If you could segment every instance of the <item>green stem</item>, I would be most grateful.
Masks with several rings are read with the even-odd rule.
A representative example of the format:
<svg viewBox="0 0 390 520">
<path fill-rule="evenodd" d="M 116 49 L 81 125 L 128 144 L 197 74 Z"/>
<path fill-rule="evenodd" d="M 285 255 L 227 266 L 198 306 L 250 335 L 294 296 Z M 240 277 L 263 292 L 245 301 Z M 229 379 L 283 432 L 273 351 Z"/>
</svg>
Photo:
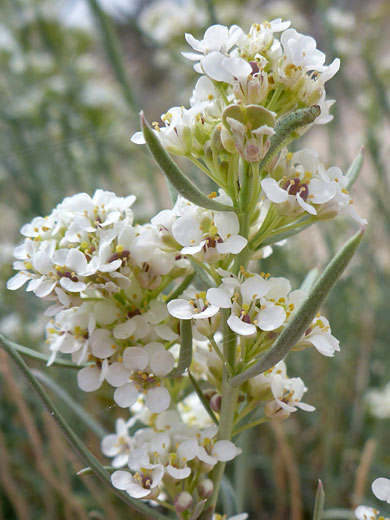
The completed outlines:
<svg viewBox="0 0 390 520">
<path fill-rule="evenodd" d="M 227 362 L 223 354 L 217 344 L 213 336 L 209 336 L 208 339 L 212 347 L 222 362 L 223 366 L 225 366 L 230 376 L 234 375 L 230 366 Z"/>
<path fill-rule="evenodd" d="M 265 417 L 263 417 L 261 418 L 256 420 L 237 429 L 233 431 L 232 435 L 233 437 L 246 430 L 264 423 L 269 421 L 269 418 Z"/>
<path fill-rule="evenodd" d="M 42 386 L 17 351 L 13 348 L 12 343 L 7 340 L 4 336 L 0 335 L 0 346 L 13 360 L 39 397 L 48 411 L 62 431 L 71 446 L 102 481 L 127 504 L 146 516 L 153 517 L 158 519 L 165 520 L 166 517 L 139 501 L 132 498 L 126 493 L 117 489 L 112 486 L 110 474 L 106 471 L 104 467 L 88 449 L 77 435 L 68 424 Z"/>
<path fill-rule="evenodd" d="M 119 47 L 119 43 L 110 19 L 102 10 L 97 0 L 88 0 L 89 5 L 99 25 L 105 49 L 112 68 L 117 80 L 120 84 L 129 107 L 134 113 L 138 112 L 135 96 L 127 76 L 126 69 Z"/>
</svg>

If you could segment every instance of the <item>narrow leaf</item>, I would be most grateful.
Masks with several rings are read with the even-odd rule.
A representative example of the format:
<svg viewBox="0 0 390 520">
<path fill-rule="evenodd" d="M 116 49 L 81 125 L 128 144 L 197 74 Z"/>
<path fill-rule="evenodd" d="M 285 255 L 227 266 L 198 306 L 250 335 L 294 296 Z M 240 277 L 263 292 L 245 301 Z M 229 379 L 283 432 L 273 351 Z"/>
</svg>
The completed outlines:
<svg viewBox="0 0 390 520">
<path fill-rule="evenodd" d="M 36 359 L 46 364 L 49 360 L 49 356 L 43 353 L 22 345 L 20 345 L 9 340 L 7 340 L 14 350 L 18 351 L 19 353 L 27 356 L 31 358 Z M 52 364 L 51 366 L 57 366 L 78 369 L 88 366 L 84 364 L 82 365 L 77 365 L 71 361 L 66 360 L 57 358 Z M 6 339 L 5 337 L 0 334 L 0 338 Z"/>
<path fill-rule="evenodd" d="M 214 423 L 218 426 L 219 423 L 218 420 L 210 406 L 201 389 L 196 380 L 192 375 L 190 371 L 188 371 L 189 378 L 193 386 L 195 391 L 203 405 L 205 409 Z"/>
<path fill-rule="evenodd" d="M 360 173 L 364 160 L 364 147 L 362 146 L 358 154 L 352 162 L 346 174 L 347 178 L 348 178 L 347 189 L 350 189 L 356 181 Z"/>
<path fill-rule="evenodd" d="M 184 197 L 188 200 L 201 207 L 217 211 L 234 211 L 233 207 L 218 202 L 208 197 L 191 181 L 190 181 L 171 158 L 162 145 L 159 139 L 141 112 L 141 126 L 148 149 L 162 171 L 176 190 Z"/>
<path fill-rule="evenodd" d="M 46 374 L 38 370 L 32 370 L 32 372 L 39 380 L 42 383 L 52 391 L 74 414 L 86 427 L 88 431 L 92 431 L 100 439 L 109 433 L 89 415 L 85 411 L 64 389 L 64 388 Z"/>
<path fill-rule="evenodd" d="M 94 475 L 94 470 L 90 467 L 85 467 L 77 472 L 77 476 L 89 476 Z M 111 466 L 103 466 L 103 467 L 107 472 L 112 473 L 118 469 Z"/>
<path fill-rule="evenodd" d="M 285 357 L 302 336 L 310 325 L 316 314 L 319 308 L 351 260 L 364 234 L 364 228 L 363 228 L 353 236 L 335 256 L 330 262 L 305 299 L 302 305 L 288 324 L 281 333 L 270 350 L 263 356 L 251 367 L 242 373 L 237 375 L 231 379 L 230 384 L 236 386 L 253 377 L 264 372 L 275 365 Z"/>
<path fill-rule="evenodd" d="M 293 132 L 300 128 L 308 125 L 314 122 L 315 119 L 320 115 L 321 111 L 320 107 L 318 105 L 314 105 L 307 108 L 297 110 L 280 119 L 276 124 L 275 129 L 275 133 L 270 140 L 270 147 L 265 156 L 259 164 L 259 171 L 262 172 L 272 158 L 286 143 Z"/>
<path fill-rule="evenodd" d="M 313 520 L 322 520 L 323 516 L 324 507 L 325 501 L 325 495 L 323 487 L 321 480 L 318 481 L 318 486 L 315 501 L 313 517 Z"/>
<path fill-rule="evenodd" d="M 144 503 L 129 496 L 126 492 L 118 490 L 112 486 L 110 474 L 105 470 L 103 466 L 81 440 L 69 425 L 52 401 L 38 380 L 13 346 L 3 335 L 0 335 L 0 346 L 13 360 L 36 393 L 65 436 L 70 445 L 79 455 L 83 460 L 105 484 L 109 486 L 112 492 L 119 496 L 123 501 L 147 517 L 162 520 L 166 519 L 166 517 Z"/>
<path fill-rule="evenodd" d="M 181 340 L 180 351 L 179 355 L 178 366 L 171 371 L 166 377 L 176 377 L 181 375 L 190 367 L 192 359 L 192 319 L 189 320 L 180 320 L 180 336 Z"/>
</svg>

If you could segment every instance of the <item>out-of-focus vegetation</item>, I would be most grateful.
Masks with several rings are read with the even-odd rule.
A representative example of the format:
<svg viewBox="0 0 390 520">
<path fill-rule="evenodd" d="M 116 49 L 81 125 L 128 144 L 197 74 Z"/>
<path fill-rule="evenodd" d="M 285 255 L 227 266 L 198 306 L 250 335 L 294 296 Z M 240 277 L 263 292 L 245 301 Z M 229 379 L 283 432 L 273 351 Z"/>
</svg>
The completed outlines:
<svg viewBox="0 0 390 520">
<path fill-rule="evenodd" d="M 374 504 L 369 485 L 376 476 L 390 476 L 389 428 L 390 424 L 390 394 L 383 389 L 390 380 L 389 320 L 390 268 L 390 182 L 388 164 L 390 148 L 390 60 L 387 35 L 390 22 L 390 4 L 384 0 L 367 2 L 316 0 L 278 1 L 166 0 L 146 1 L 49 0 L 3 0 L 0 7 L 0 240 L 0 331 L 14 340 L 44 352 L 44 321 L 40 304 L 24 292 L 8 293 L 4 286 L 11 273 L 12 248 L 19 242 L 18 228 L 36 215 L 45 215 L 65 196 L 81 191 L 92 193 L 98 186 L 121 194 L 136 193 L 138 201 L 134 212 L 144 220 L 170 203 L 166 185 L 143 147 L 130 144 L 130 136 L 138 127 L 138 111 L 142 106 L 152 121 L 171 106 L 187 103 L 196 74 L 179 53 L 185 49 L 184 31 L 199 37 L 210 23 L 236 24 L 249 28 L 250 23 L 280 17 L 293 20 L 295 28 L 315 37 L 330 61 L 338 55 L 342 60 L 341 70 L 329 84 L 330 95 L 338 101 L 333 108 L 334 122 L 313 131 L 303 145 L 319 148 L 322 161 L 346 168 L 363 143 L 365 147 L 365 165 L 353 192 L 361 215 L 369 219 L 367 236 L 352 267 L 330 296 L 325 310 L 335 336 L 341 340 L 342 350 L 332 361 L 311 351 L 289 359 L 289 373 L 303 376 L 317 413 L 295 414 L 291 420 L 248 433 L 241 440 L 245 453 L 228 469 L 240 511 L 249 511 L 251 519 L 310 519 L 318 477 L 325 486 L 327 510 L 342 510 L 324 518 L 350 518 L 352 508 L 360 503 Z M 137 518 L 93 477 L 75 476 L 82 465 L 5 355 L 0 355 L 0 520 L 97 518 L 106 519 Z M 323 265 L 352 230 L 354 223 L 340 219 L 303 232 L 296 242 L 275 248 L 273 255 L 262 262 L 262 270 L 291 278 L 297 288 L 309 270 Z M 72 369 L 52 368 L 45 373 L 109 431 L 120 412 L 106 396 L 87 396 L 78 390 Z M 99 438 L 80 424 L 73 410 L 51 389 L 57 402 L 75 428 L 100 459 Z M 29 360 L 39 371 L 45 367 Z"/>
</svg>

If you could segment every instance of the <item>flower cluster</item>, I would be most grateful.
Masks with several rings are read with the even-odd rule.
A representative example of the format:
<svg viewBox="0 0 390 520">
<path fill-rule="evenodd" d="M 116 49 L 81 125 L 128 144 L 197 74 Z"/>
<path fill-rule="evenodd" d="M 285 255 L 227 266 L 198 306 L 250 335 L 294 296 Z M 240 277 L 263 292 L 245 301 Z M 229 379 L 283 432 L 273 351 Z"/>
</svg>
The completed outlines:
<svg viewBox="0 0 390 520">
<path fill-rule="evenodd" d="M 112 482 L 115 487 L 125 491 L 132 497 L 149 499 L 156 498 L 163 492 L 169 494 L 176 504 L 183 490 L 191 497 L 183 511 L 191 508 L 193 497 L 202 500 L 210 496 L 213 490 L 212 482 L 206 477 L 219 461 L 230 461 L 242 451 L 229 440 L 216 440 L 217 429 L 215 425 L 200 429 L 183 421 L 183 417 L 177 411 L 169 410 L 145 419 L 152 426 L 144 428 L 139 428 L 133 436 L 128 434 L 129 423 L 125 423 L 121 418 L 117 420 L 116 433 L 106 436 L 102 442 L 102 452 L 109 457 L 114 457 L 112 465 L 117 468 L 128 466 L 126 470 L 117 470 L 112 475 Z"/>
<path fill-rule="evenodd" d="M 160 380 L 173 369 L 174 357 L 167 349 L 179 338 L 160 295 L 167 284 L 190 269 L 185 258 L 176 258 L 177 251 L 164 244 L 159 225 L 154 224 L 134 225 L 131 207 L 135 199 L 132 195 L 123 199 L 109 192 L 97 190 L 92 198 L 82 193 L 66 199 L 46 218 L 38 217 L 21 229 L 25 242 L 15 249 L 16 262 L 13 267 L 19 271 L 8 283 L 8 289 L 17 289 L 28 281 L 27 290 L 53 303 L 45 312 L 51 319 L 47 326 L 47 340 L 52 354 L 48 364 L 54 362 L 57 352 L 71 354 L 74 362 L 83 366 L 78 373 L 78 386 L 85 391 L 95 391 L 106 381 L 115 388 L 114 398 L 119 406 L 126 407 L 133 404 L 141 392 L 145 397 L 146 405 L 156 412 L 164 410 L 169 406 L 170 396 Z"/>
</svg>

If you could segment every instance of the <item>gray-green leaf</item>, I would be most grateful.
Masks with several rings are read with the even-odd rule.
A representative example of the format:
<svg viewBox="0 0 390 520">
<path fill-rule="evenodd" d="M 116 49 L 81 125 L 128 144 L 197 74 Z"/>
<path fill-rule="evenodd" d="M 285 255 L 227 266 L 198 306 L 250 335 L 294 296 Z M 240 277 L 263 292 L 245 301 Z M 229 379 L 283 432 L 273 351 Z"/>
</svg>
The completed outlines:
<svg viewBox="0 0 390 520">
<path fill-rule="evenodd" d="M 309 327 L 319 308 L 351 260 L 363 236 L 365 228 L 361 228 L 343 247 L 330 262 L 305 299 L 302 305 L 295 315 L 281 333 L 270 350 L 253 365 L 244 372 L 233 377 L 229 383 L 233 386 L 237 386 L 249 379 L 264 372 L 275 365 L 285 357 Z"/>
<path fill-rule="evenodd" d="M 176 190 L 184 197 L 188 200 L 201 207 L 217 211 L 234 211 L 233 207 L 218 202 L 208 197 L 191 181 L 190 181 L 171 158 L 164 148 L 153 130 L 141 111 L 141 126 L 146 143 L 149 150 L 162 171 Z"/>
</svg>

